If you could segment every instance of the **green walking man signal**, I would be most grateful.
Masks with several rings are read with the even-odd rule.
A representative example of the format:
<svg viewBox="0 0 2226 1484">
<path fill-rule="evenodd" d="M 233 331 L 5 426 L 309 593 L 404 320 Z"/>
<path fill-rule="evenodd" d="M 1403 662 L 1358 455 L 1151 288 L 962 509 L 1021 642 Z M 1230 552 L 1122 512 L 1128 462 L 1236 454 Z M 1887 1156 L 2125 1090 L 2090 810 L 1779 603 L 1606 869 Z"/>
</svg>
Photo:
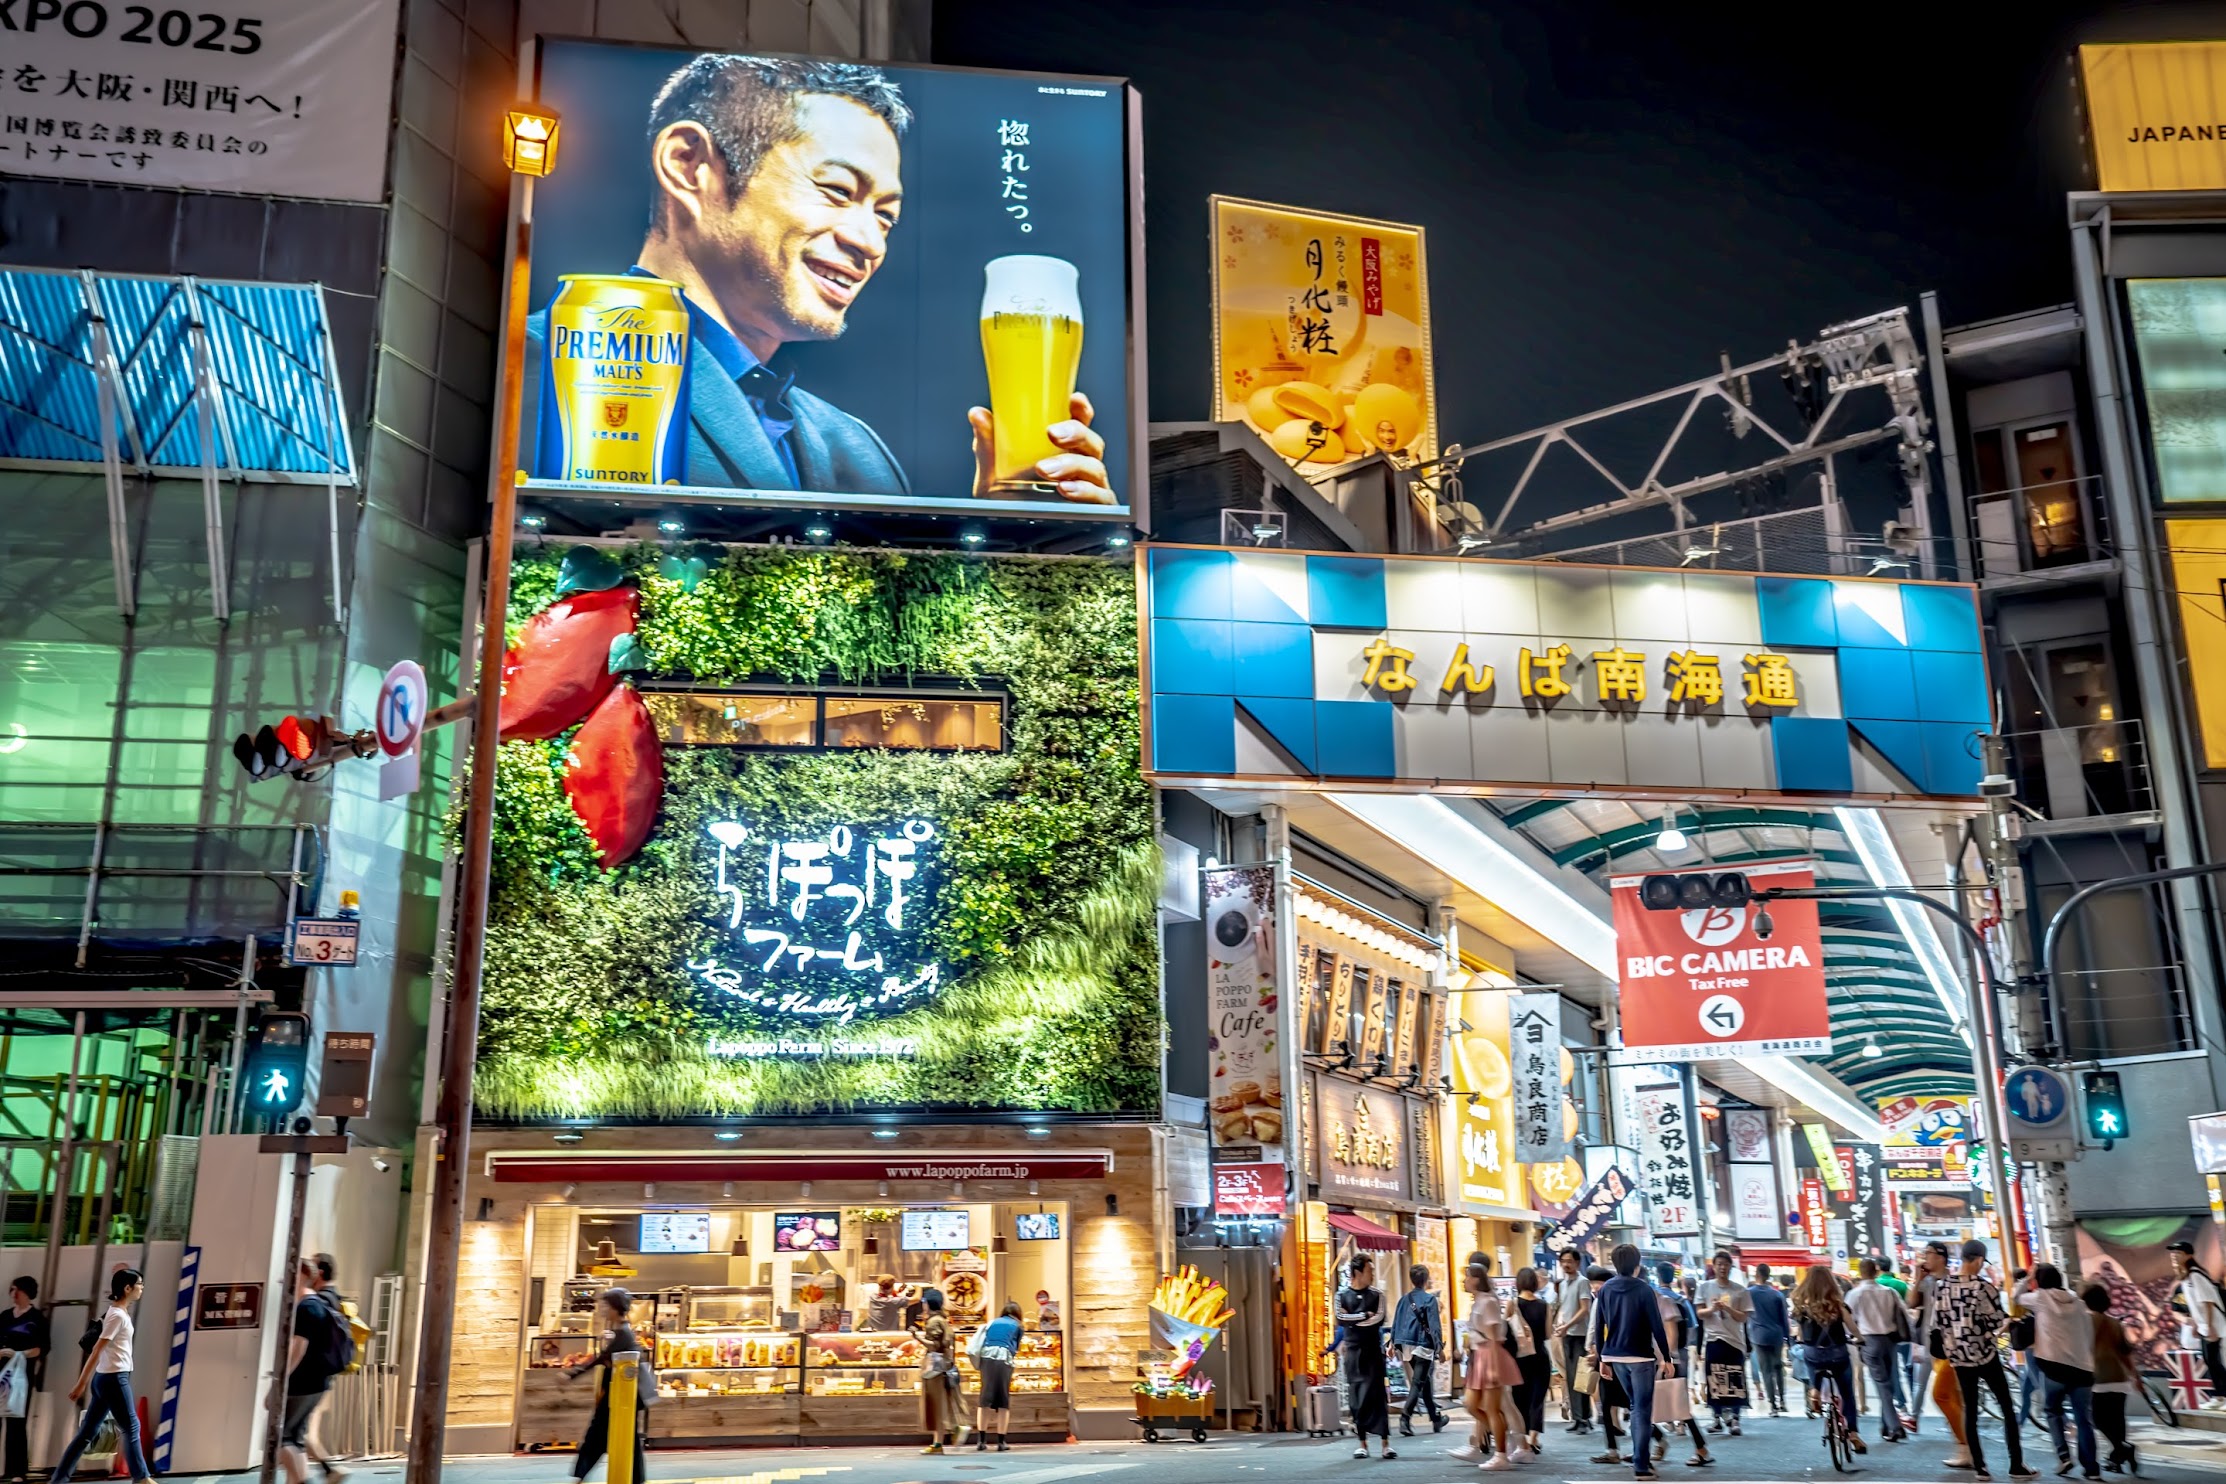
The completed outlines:
<svg viewBox="0 0 2226 1484">
<path fill-rule="evenodd" d="M 247 1106 L 251 1111 L 276 1116 L 288 1115 L 302 1102 L 308 1060 L 310 1025 L 308 1016 L 299 1012 L 266 1011 L 260 1020 L 243 1077 Z"/>
<path fill-rule="evenodd" d="M 2085 1128 L 2088 1138 L 2101 1142 L 2106 1150 L 2116 1141 L 2129 1137 L 2130 1127 L 2126 1111 L 2120 1075 L 2112 1071 L 2091 1071 L 2083 1074 Z"/>
</svg>

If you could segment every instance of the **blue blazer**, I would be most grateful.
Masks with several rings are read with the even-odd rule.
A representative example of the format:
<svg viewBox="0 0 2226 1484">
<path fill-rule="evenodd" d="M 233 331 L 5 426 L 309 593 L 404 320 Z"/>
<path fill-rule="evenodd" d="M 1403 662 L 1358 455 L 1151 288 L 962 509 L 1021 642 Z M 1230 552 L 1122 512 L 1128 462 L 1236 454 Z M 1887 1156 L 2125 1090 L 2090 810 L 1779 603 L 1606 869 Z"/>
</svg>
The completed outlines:
<svg viewBox="0 0 2226 1484">
<path fill-rule="evenodd" d="M 909 482 L 897 459 L 869 425 L 799 387 L 788 395 L 796 418 L 790 437 L 799 477 L 792 480 L 751 404 L 700 340 L 692 340 L 686 482 L 692 486 L 899 496 L 911 494 Z M 545 358 L 546 310 L 529 316 L 521 408 L 520 464 L 533 474 Z"/>
</svg>

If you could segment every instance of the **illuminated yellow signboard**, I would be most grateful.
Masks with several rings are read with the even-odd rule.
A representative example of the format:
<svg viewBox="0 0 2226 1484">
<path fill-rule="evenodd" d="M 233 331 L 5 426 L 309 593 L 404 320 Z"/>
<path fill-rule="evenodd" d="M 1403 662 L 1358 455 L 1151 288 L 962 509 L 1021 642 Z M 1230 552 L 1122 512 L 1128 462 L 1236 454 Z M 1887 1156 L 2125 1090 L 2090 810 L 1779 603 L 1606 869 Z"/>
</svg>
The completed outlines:
<svg viewBox="0 0 2226 1484">
<path fill-rule="evenodd" d="M 2112 192 L 2208 190 L 2226 189 L 2226 41 L 2173 43 L 2082 45 L 2079 58 L 2100 189 Z"/>
<path fill-rule="evenodd" d="M 1218 197 L 1211 198 L 1216 421 L 1244 421 L 1309 478 L 1378 452 L 1416 461 L 1434 458 L 1438 449 L 1422 228 Z"/>
</svg>

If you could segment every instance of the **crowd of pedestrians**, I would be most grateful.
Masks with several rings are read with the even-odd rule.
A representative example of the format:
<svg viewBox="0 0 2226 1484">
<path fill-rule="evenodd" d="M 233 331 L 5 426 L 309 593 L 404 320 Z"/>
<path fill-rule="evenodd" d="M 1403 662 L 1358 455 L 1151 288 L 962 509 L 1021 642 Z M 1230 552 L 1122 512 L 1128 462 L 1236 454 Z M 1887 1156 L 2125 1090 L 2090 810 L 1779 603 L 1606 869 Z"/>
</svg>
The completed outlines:
<svg viewBox="0 0 2226 1484">
<path fill-rule="evenodd" d="M 1439 1432 L 1453 1420 L 1436 1395 L 1440 1375 L 1461 1401 L 1468 1425 L 1448 1456 L 1492 1472 L 1518 1469 L 1546 1452 L 1545 1408 L 1557 1394 L 1568 1435 L 1603 1434 L 1594 1463 L 1631 1466 L 1635 1480 L 1653 1480 L 1680 1437 L 1690 1445 L 1683 1465 L 1704 1470 L 1718 1462 L 1708 1439 L 1742 1437 L 1745 1414 L 1789 1416 L 1789 1367 L 1807 1418 L 1835 1406 L 1852 1449 L 1867 1453 L 1857 1376 L 1866 1380 L 1877 1440 L 1895 1444 L 1919 1433 L 1929 1401 L 1953 1443 L 1945 1467 L 1991 1480 L 1981 1395 L 1992 1397 L 2009 1478 L 2034 1479 L 2021 1428 L 2044 1429 L 2060 1475 L 2138 1471 L 2125 1420 L 2141 1382 L 2130 1342 L 2100 1284 L 2074 1291 L 2053 1264 L 2014 1272 L 2006 1289 L 1990 1277 L 1987 1244 L 1928 1242 L 1905 1277 L 1888 1257 L 1862 1259 L 1852 1283 L 1819 1264 L 1789 1282 L 1761 1262 L 1742 1274 L 1736 1253 L 1718 1250 L 1697 1280 L 1661 1263 L 1649 1273 L 1636 1246 L 1617 1246 L 1603 1267 L 1574 1250 L 1558 1253 L 1552 1269 L 1520 1268 L 1506 1297 L 1485 1254 L 1472 1253 L 1443 1304 L 1424 1266 L 1408 1269 L 1406 1291 L 1388 1315 L 1367 1256 L 1357 1257 L 1336 1305 L 1360 1458 L 1379 1437 L 1382 1458 L 1393 1458 L 1386 1355 L 1404 1370 L 1407 1397 L 1397 1416 L 1401 1437 L 1410 1437 L 1418 1411 Z M 2189 1335 L 2216 1369 L 2226 1340 L 2226 1296 L 2183 1245 L 2175 1254 Z M 2017 1387 L 2005 1362 L 2005 1348 L 2020 1360 Z"/>
</svg>

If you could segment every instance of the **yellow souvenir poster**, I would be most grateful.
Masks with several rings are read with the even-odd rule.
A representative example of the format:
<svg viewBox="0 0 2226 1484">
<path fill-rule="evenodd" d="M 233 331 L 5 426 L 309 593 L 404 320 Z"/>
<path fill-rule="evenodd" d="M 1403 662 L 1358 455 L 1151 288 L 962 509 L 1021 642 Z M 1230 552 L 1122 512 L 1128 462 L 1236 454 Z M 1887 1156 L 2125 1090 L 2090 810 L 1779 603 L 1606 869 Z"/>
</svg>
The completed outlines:
<svg viewBox="0 0 2226 1484">
<path fill-rule="evenodd" d="M 1434 458 L 1438 449 L 1422 228 L 1215 196 L 1212 200 L 1216 421 L 1245 421 L 1309 479 L 1376 452 L 1415 462 Z"/>
</svg>

